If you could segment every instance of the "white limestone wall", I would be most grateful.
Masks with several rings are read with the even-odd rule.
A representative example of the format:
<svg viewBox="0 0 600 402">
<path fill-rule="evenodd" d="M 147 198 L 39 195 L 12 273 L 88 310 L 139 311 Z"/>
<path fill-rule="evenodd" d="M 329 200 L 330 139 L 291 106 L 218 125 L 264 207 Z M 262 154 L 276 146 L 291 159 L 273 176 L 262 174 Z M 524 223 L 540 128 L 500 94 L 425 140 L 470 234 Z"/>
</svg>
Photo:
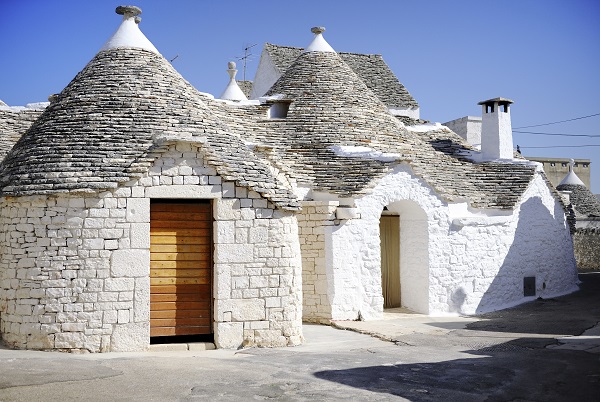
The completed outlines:
<svg viewBox="0 0 600 402">
<path fill-rule="evenodd" d="M 96 194 L 0 198 L 0 329 L 4 343 L 19 348 L 101 352 L 145 350 L 149 345 L 149 230 L 151 198 L 214 198 L 214 323 L 215 341 L 218 347 L 235 348 L 244 345 L 273 346 L 295 345 L 301 343 L 301 262 L 296 218 L 294 214 L 277 210 L 257 193 L 221 179 L 213 168 L 206 165 L 200 152 L 189 144 L 178 144 L 162 154 L 145 177 L 128 183 L 117 189 Z"/>
<path fill-rule="evenodd" d="M 550 191 L 544 179 L 537 172 L 513 214 L 483 217 L 471 215 L 466 211 L 454 211 L 448 236 L 439 239 L 440 248 L 450 248 L 462 251 L 450 254 L 449 276 L 432 277 L 437 297 L 431 301 L 432 311 L 440 313 L 453 313 L 470 314 L 487 312 L 510 307 L 539 297 L 548 298 L 566 294 L 577 290 L 577 274 L 573 253 L 573 245 L 563 210 Z M 528 297 L 523 296 L 523 277 L 536 277 L 536 295 Z"/>
<path fill-rule="evenodd" d="M 387 206 L 389 211 L 400 215 L 401 237 L 401 284 L 403 305 L 418 312 L 435 315 L 454 314 L 471 314 L 502 309 L 539 297 L 553 297 L 577 290 L 577 279 L 571 240 L 562 209 L 551 193 L 542 177 L 536 175 L 515 211 L 473 211 L 465 203 L 448 204 L 439 199 L 434 192 L 413 175 L 408 167 L 400 166 L 380 181 L 371 194 L 355 201 L 361 218 L 342 221 L 339 226 L 329 226 L 326 230 L 332 249 L 331 267 L 328 274 L 333 287 L 330 292 L 333 320 L 374 319 L 381 317 L 383 301 L 381 287 L 379 220 L 383 207 Z M 523 280 L 525 276 L 536 276 L 536 297 L 523 297 Z"/>
<path fill-rule="evenodd" d="M 302 283 L 303 305 L 303 321 L 326 323 L 331 319 L 331 302 L 330 297 L 333 293 L 333 281 L 329 279 L 331 275 L 331 249 L 327 240 L 326 231 L 336 223 L 336 208 L 339 203 L 334 201 L 303 201 L 302 210 L 298 215 L 299 236 L 302 259 Z"/>
<path fill-rule="evenodd" d="M 437 210 L 444 206 L 428 187 L 423 186 L 422 181 L 413 176 L 409 168 L 404 165 L 396 168 L 393 172 L 382 179 L 369 195 L 355 201 L 361 218 L 341 221 L 339 226 L 328 227 L 332 245 L 332 267 L 334 292 L 332 296 L 332 320 L 379 319 L 383 310 L 383 299 L 381 287 L 381 263 L 379 233 L 379 220 L 384 207 L 394 205 L 401 218 L 401 243 L 404 238 L 406 245 L 421 246 L 417 251 L 407 251 L 402 247 L 400 255 L 407 258 L 404 262 L 408 268 L 404 273 L 414 280 L 411 297 L 409 290 L 405 294 L 406 298 L 404 302 L 420 312 L 428 313 L 429 285 L 429 256 L 427 252 L 427 244 L 430 239 L 431 226 L 436 223 Z M 414 220 L 413 213 L 419 213 Z M 406 223 L 404 228 L 402 222 L 403 218 Z M 397 202 L 405 200 L 405 204 Z M 416 229 L 414 233 L 411 228 Z"/>
</svg>

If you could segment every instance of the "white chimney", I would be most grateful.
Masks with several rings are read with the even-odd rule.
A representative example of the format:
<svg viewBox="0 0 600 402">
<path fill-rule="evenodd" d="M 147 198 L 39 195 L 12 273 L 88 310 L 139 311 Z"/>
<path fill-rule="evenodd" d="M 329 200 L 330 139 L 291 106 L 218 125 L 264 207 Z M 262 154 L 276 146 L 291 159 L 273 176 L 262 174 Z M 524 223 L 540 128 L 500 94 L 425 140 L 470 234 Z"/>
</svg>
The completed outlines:
<svg viewBox="0 0 600 402">
<path fill-rule="evenodd" d="M 482 106 L 481 148 L 483 160 L 509 159 L 513 159 L 514 157 L 510 109 L 510 105 L 514 101 L 504 98 L 495 98 L 477 103 Z"/>
</svg>

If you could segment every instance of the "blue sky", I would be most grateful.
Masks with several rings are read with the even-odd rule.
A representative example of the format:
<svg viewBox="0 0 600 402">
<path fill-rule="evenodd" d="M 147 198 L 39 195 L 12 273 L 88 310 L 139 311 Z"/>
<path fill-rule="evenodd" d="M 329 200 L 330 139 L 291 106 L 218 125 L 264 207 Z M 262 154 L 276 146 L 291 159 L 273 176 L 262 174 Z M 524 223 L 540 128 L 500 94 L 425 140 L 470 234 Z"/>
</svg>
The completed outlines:
<svg viewBox="0 0 600 402">
<path fill-rule="evenodd" d="M 263 42 L 305 47 L 312 38 L 310 27 L 318 25 L 326 27 L 325 37 L 334 49 L 341 51 L 382 54 L 386 62 L 421 105 L 421 118 L 442 122 L 468 115 L 480 116 L 478 101 L 500 96 L 516 101 L 511 111 L 513 128 L 563 120 L 600 113 L 600 0 L 564 0 L 444 1 L 440 0 L 354 1 L 312 1 L 233 0 L 223 1 L 138 0 L 130 3 L 143 9 L 140 28 L 166 58 L 173 59 L 173 66 L 199 90 L 219 95 L 227 84 L 226 63 L 242 55 L 244 46 L 256 44 L 246 75 L 253 78 Z M 0 99 L 11 105 L 23 105 L 30 102 L 45 101 L 50 94 L 60 92 L 97 52 L 121 22 L 114 9 L 123 2 L 110 0 L 96 1 L 0 0 Z M 520 145 L 524 155 L 592 159 L 592 191 L 600 193 L 600 120 L 599 116 L 529 129 L 535 132 L 595 135 L 599 137 L 567 137 L 514 133 L 514 143 Z"/>
</svg>

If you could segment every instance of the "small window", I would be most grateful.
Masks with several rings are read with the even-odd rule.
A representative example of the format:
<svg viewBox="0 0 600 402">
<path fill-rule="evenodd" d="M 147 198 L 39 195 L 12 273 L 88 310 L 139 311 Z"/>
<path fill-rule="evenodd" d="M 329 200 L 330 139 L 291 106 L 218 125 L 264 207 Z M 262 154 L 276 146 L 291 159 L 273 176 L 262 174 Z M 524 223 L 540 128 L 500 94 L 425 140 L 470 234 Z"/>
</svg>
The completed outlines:
<svg viewBox="0 0 600 402">
<path fill-rule="evenodd" d="M 583 164 L 583 168 L 588 168 L 589 166 L 589 164 L 585 163 Z"/>
<path fill-rule="evenodd" d="M 567 167 L 567 163 L 562 163 L 561 166 L 563 167 Z"/>
<path fill-rule="evenodd" d="M 289 110 L 290 104 L 290 102 L 276 102 L 272 104 L 268 110 L 268 118 L 271 119 L 285 119 L 287 116 Z"/>
<path fill-rule="evenodd" d="M 555 162 L 550 162 L 550 166 L 553 167 L 556 165 Z"/>
</svg>

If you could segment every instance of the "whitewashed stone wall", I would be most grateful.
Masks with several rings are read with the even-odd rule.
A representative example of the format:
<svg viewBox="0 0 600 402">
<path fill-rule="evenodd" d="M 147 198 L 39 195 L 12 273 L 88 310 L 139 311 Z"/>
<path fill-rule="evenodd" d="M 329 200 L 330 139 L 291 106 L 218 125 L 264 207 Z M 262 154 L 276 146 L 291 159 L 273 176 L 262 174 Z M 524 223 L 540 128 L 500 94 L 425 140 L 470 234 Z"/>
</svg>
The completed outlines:
<svg viewBox="0 0 600 402">
<path fill-rule="evenodd" d="M 218 347 L 235 348 L 244 345 L 272 346 L 295 345 L 301 343 L 301 263 L 296 216 L 276 209 L 258 194 L 221 179 L 213 168 L 205 164 L 201 153 L 191 144 L 178 144 L 162 154 L 145 177 L 128 183 L 117 189 L 96 194 L 17 197 L 0 199 L 0 329 L 4 341 L 9 345 L 20 348 L 100 352 L 144 350 L 149 346 L 149 230 L 151 198 L 214 198 L 214 323 L 215 341 Z"/>
<path fill-rule="evenodd" d="M 331 319 L 336 320 L 381 318 L 383 301 L 381 287 L 379 219 L 384 206 L 400 215 L 401 235 L 401 284 L 403 305 L 422 313 L 437 315 L 450 314 L 472 314 L 505 308 L 539 297 L 553 297 L 577 290 L 577 279 L 572 244 L 562 208 L 554 198 L 542 177 L 536 175 L 515 211 L 471 211 L 465 203 L 449 204 L 442 201 L 405 166 L 400 166 L 380 181 L 371 194 L 355 201 L 361 218 L 342 221 L 341 225 L 326 228 L 326 235 L 331 237 L 332 249 L 331 288 L 329 298 L 332 302 Z M 525 276 L 536 276 L 536 297 L 523 297 L 523 280 Z"/>
<path fill-rule="evenodd" d="M 555 199 L 541 175 L 536 174 L 512 215 L 491 216 L 486 219 L 468 217 L 466 213 L 454 214 L 447 239 L 439 238 L 439 247 L 461 250 L 450 255 L 453 270 L 459 269 L 462 274 L 443 278 L 434 278 L 435 299 L 431 301 L 432 310 L 438 312 L 456 312 L 466 314 L 486 312 L 510 307 L 539 297 L 548 298 L 566 294 L 577 290 L 577 273 L 573 253 L 573 245 L 563 209 Z M 523 296 L 523 277 L 536 277 L 536 295 L 528 297 Z M 440 266 L 445 262 L 439 261 Z"/>
<path fill-rule="evenodd" d="M 395 168 L 393 172 L 385 176 L 374 189 L 372 193 L 356 201 L 356 205 L 361 214 L 361 219 L 348 221 L 334 233 L 338 244 L 350 244 L 339 254 L 347 256 L 340 262 L 339 269 L 352 265 L 352 261 L 360 267 L 354 267 L 356 284 L 360 289 L 357 294 L 362 296 L 355 303 L 354 311 L 345 311 L 346 316 L 357 315 L 360 311 L 360 318 L 368 320 L 379 318 L 383 310 L 383 300 L 381 286 L 381 264 L 379 222 L 383 208 L 387 206 L 389 211 L 400 215 L 400 234 L 401 248 L 400 253 L 402 304 L 414 310 L 423 313 L 430 313 L 429 298 L 430 300 L 431 252 L 430 244 L 435 243 L 432 234 L 444 219 L 439 212 L 444 210 L 444 204 L 422 181 L 414 176 L 408 166 L 402 165 Z M 354 239 L 358 236 L 364 236 L 361 247 L 357 247 Z"/>
<path fill-rule="evenodd" d="M 328 323 L 331 318 L 331 301 L 329 295 L 333 292 L 332 282 L 328 280 L 330 273 L 331 252 L 325 234 L 328 228 L 334 226 L 336 217 L 335 212 L 338 202 L 318 201 L 303 201 L 302 210 L 298 215 L 298 221 L 302 259 L 303 321 L 308 322 L 315 322 Z"/>
</svg>

